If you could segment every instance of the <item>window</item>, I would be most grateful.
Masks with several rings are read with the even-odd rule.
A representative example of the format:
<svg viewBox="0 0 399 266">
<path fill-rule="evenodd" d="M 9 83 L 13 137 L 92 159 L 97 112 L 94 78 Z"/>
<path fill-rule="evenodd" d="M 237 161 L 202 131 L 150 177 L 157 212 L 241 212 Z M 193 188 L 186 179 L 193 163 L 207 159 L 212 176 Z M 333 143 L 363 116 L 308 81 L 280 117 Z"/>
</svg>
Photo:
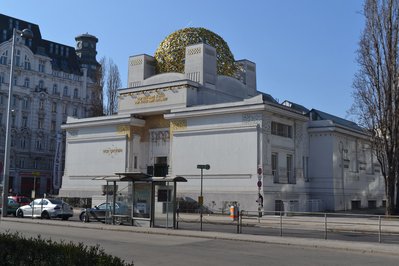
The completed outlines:
<svg viewBox="0 0 399 266">
<path fill-rule="evenodd" d="M 56 113 L 57 111 L 57 104 L 58 103 L 54 102 L 52 104 L 52 113 Z"/>
<path fill-rule="evenodd" d="M 63 104 L 63 114 L 67 115 L 68 113 L 68 108 L 67 104 Z"/>
<path fill-rule="evenodd" d="M 38 121 L 38 127 L 39 129 L 43 129 L 44 127 L 44 118 L 39 118 Z"/>
<path fill-rule="evenodd" d="M 4 73 L 2 73 L 4 72 L 0 73 L 0 83 L 4 83 Z"/>
<path fill-rule="evenodd" d="M 351 208 L 352 210 L 356 210 L 361 209 L 361 201 L 359 200 L 352 200 L 351 203 Z"/>
<path fill-rule="evenodd" d="M 18 77 L 16 76 L 14 76 L 14 78 L 13 85 L 17 86 L 18 81 Z"/>
<path fill-rule="evenodd" d="M 27 116 L 23 116 L 22 119 L 22 127 L 27 127 L 28 123 L 28 117 Z"/>
<path fill-rule="evenodd" d="M 39 108 L 40 110 L 44 110 L 44 100 L 40 100 L 39 103 Z"/>
<path fill-rule="evenodd" d="M 15 127 L 16 125 L 16 117 L 15 113 L 12 113 L 11 118 L 11 123 L 12 127 Z"/>
<path fill-rule="evenodd" d="M 22 149 L 25 149 L 26 148 L 27 138 L 25 137 L 24 136 L 21 140 L 20 144 Z"/>
<path fill-rule="evenodd" d="M 29 78 L 25 78 L 24 83 L 24 87 L 29 88 L 30 86 L 30 79 Z"/>
<path fill-rule="evenodd" d="M 24 159 L 20 159 L 19 163 L 20 167 L 21 168 L 25 168 L 25 163 Z"/>
<path fill-rule="evenodd" d="M 68 96 L 68 88 L 69 87 L 65 86 L 63 91 L 63 95 L 66 96 Z"/>
<path fill-rule="evenodd" d="M 38 150 L 42 150 L 42 140 L 40 139 L 39 138 L 36 142 L 36 149 Z"/>
<path fill-rule="evenodd" d="M 292 138 L 292 126 L 287 125 L 275 122 L 271 122 L 271 132 L 274 136 L 275 135 L 283 137 Z"/>
<path fill-rule="evenodd" d="M 73 109 L 73 116 L 76 117 L 77 117 L 78 113 L 78 110 L 75 106 Z"/>
<path fill-rule="evenodd" d="M 302 162 L 303 164 L 303 176 L 305 180 L 305 181 L 309 181 L 308 178 L 308 165 L 309 157 L 303 156 Z"/>
<path fill-rule="evenodd" d="M 28 109 L 29 107 L 29 99 L 27 98 L 23 98 L 22 102 L 23 100 L 23 107 L 24 109 Z"/>
<path fill-rule="evenodd" d="M 136 156 L 134 156 L 134 169 L 137 169 L 138 165 L 138 157 Z"/>
<path fill-rule="evenodd" d="M 12 106 L 15 107 L 18 105 L 18 97 L 15 95 L 13 95 L 12 100 Z"/>
<path fill-rule="evenodd" d="M 4 29 L 3 32 L 2 38 L 4 42 L 7 38 L 7 30 Z"/>
<path fill-rule="evenodd" d="M 25 70 L 30 70 L 31 68 L 31 66 L 29 58 L 26 54 L 25 57 L 24 62 L 24 66 Z"/>
<path fill-rule="evenodd" d="M 73 96 L 75 99 L 78 98 L 78 90 L 76 87 L 74 90 Z"/>
<path fill-rule="evenodd" d="M 276 153 L 272 153 L 272 157 L 271 161 L 272 165 L 272 171 L 273 179 L 274 183 L 279 183 L 278 170 L 278 154 Z"/>
<path fill-rule="evenodd" d="M 53 84 L 53 94 L 58 94 L 58 88 L 57 84 Z"/>
<path fill-rule="evenodd" d="M 296 182 L 295 177 L 293 170 L 293 156 L 289 154 L 286 159 L 287 166 L 286 164 L 287 171 L 287 175 L 288 183 L 293 184 L 297 183 Z"/>
<path fill-rule="evenodd" d="M 44 87 L 44 81 L 42 80 L 40 80 L 38 85 L 39 89 L 43 89 Z"/>
<path fill-rule="evenodd" d="M 4 52 L 3 53 L 0 58 L 0 64 L 6 65 L 8 60 L 8 50 L 7 50 Z"/>
<path fill-rule="evenodd" d="M 55 131 L 56 129 L 56 121 L 51 121 L 51 131 Z"/>
<path fill-rule="evenodd" d="M 44 73 L 45 71 L 45 61 L 43 60 L 39 60 L 39 66 L 38 71 Z"/>
<path fill-rule="evenodd" d="M 21 51 L 17 49 L 16 52 L 15 60 L 15 64 L 16 66 L 20 66 L 21 60 Z"/>
</svg>

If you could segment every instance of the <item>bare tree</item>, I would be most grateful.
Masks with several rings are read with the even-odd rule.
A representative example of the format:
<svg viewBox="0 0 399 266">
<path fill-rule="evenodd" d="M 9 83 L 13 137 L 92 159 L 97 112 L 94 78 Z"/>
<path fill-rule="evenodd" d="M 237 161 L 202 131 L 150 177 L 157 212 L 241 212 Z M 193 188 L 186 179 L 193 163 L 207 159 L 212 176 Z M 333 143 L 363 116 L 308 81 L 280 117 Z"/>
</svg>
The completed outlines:
<svg viewBox="0 0 399 266">
<path fill-rule="evenodd" d="M 103 94 L 105 81 L 106 73 L 106 66 L 105 68 L 106 58 L 104 57 L 99 60 L 99 65 L 96 71 L 95 82 L 92 88 L 91 107 L 91 115 L 95 117 L 96 116 L 103 116 L 104 114 L 104 108 L 103 104 L 104 100 Z"/>
<path fill-rule="evenodd" d="M 395 200 L 395 191 L 399 194 L 399 181 L 398 177 L 399 167 L 399 93 L 398 82 L 399 50 L 398 46 L 399 26 L 399 0 L 365 0 L 364 7 L 365 27 L 360 40 L 359 45 L 357 61 L 360 67 L 359 71 L 355 76 L 353 85 L 354 89 L 354 102 L 353 109 L 359 117 L 360 124 L 370 132 L 372 146 L 380 165 L 382 174 L 385 181 L 385 192 L 387 201 L 386 208 L 386 214 L 393 214 L 396 210 L 395 206 L 399 208 L 399 197 Z"/>
<path fill-rule="evenodd" d="M 118 90 L 121 86 L 121 82 L 119 70 L 117 66 L 112 60 L 113 59 L 109 59 L 108 61 L 107 74 L 108 72 L 105 95 L 106 94 L 105 100 L 106 98 L 104 110 L 106 115 L 112 115 L 117 113 L 117 107 L 118 101 L 117 103 L 118 97 Z"/>
</svg>

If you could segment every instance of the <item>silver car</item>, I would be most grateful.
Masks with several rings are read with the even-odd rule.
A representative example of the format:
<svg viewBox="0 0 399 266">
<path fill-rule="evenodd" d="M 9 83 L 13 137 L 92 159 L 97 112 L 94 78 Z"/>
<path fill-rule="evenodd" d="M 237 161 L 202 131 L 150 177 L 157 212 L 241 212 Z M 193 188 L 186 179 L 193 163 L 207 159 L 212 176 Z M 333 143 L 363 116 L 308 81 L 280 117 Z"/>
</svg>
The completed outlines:
<svg viewBox="0 0 399 266">
<path fill-rule="evenodd" d="M 63 220 L 67 220 L 73 216 L 73 209 L 70 205 L 59 199 L 40 198 L 42 199 L 36 199 L 32 201 L 29 205 L 22 206 L 17 209 L 16 212 L 17 217 L 23 218 L 24 217 L 35 217 L 45 219 L 60 218 Z"/>
</svg>

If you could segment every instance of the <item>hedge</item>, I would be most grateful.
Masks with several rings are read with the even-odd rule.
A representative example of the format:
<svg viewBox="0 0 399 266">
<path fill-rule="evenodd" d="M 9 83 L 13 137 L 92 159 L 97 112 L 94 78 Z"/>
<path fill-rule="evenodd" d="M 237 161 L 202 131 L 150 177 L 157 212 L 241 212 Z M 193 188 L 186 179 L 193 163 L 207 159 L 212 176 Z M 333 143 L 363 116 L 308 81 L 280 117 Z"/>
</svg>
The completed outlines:
<svg viewBox="0 0 399 266">
<path fill-rule="evenodd" d="M 72 265 L 84 265 L 113 266 L 128 266 L 135 265 L 132 263 L 127 263 L 123 260 L 117 257 L 107 254 L 98 246 L 85 246 L 83 243 L 75 244 L 71 242 L 67 243 L 62 241 L 60 242 L 56 242 L 49 239 L 43 239 L 40 235 L 36 238 L 26 238 L 17 233 L 6 232 L 0 234 L 0 265 L 6 265 L 21 266 L 26 265 L 39 266 Z"/>
</svg>

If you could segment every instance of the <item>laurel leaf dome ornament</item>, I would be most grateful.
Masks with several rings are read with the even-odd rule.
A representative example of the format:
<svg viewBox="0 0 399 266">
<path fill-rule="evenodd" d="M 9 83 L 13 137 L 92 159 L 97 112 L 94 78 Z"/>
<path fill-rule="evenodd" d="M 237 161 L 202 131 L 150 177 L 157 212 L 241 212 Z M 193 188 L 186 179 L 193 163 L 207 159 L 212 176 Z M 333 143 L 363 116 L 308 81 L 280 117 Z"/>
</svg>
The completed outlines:
<svg viewBox="0 0 399 266">
<path fill-rule="evenodd" d="M 220 36 L 209 30 L 204 28 L 199 28 L 189 27 L 174 32 L 165 38 L 158 47 L 155 53 L 156 65 L 157 73 L 175 72 L 182 73 L 184 72 L 184 66 L 185 50 L 186 46 L 201 43 L 205 43 L 215 48 L 217 53 L 217 73 L 220 75 L 234 76 L 237 68 L 235 62 L 234 57 L 225 41 Z"/>
</svg>

